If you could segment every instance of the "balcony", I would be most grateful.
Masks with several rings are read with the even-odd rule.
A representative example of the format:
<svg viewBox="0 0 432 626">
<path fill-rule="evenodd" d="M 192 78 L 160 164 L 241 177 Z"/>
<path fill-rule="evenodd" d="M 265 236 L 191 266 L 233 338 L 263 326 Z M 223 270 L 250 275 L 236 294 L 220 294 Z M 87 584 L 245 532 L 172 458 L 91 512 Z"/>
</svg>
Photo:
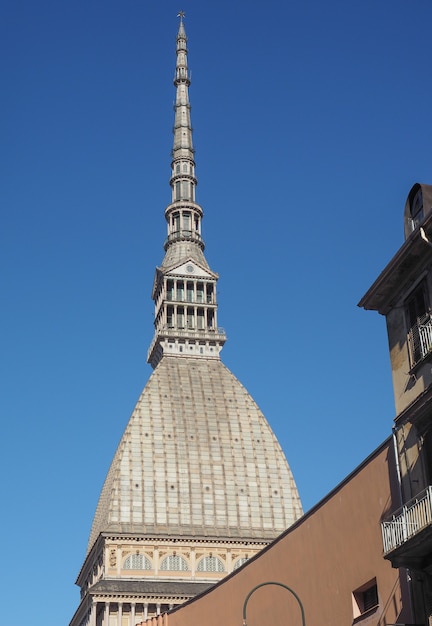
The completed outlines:
<svg viewBox="0 0 432 626">
<path fill-rule="evenodd" d="M 214 328 L 192 329 L 178 328 L 168 325 L 164 325 L 163 327 L 157 330 L 152 342 L 148 351 L 148 357 L 149 363 L 154 350 L 159 340 L 167 338 L 176 339 L 186 339 L 194 341 L 201 340 L 205 341 L 216 342 L 221 346 L 223 346 L 226 340 L 226 333 L 224 329 L 220 327 Z"/>
<path fill-rule="evenodd" d="M 415 366 L 429 355 L 432 350 L 432 320 L 428 313 L 426 314 L 415 323 L 410 330 L 408 335 L 413 366 Z"/>
<path fill-rule="evenodd" d="M 191 327 L 187 328 L 176 328 L 173 326 L 168 325 L 163 327 L 159 332 L 160 335 L 165 337 L 184 338 L 182 337 L 188 338 L 203 339 L 203 338 L 212 340 L 216 339 L 220 341 L 226 339 L 226 334 L 224 329 L 220 327 L 216 328 L 205 328 L 199 329 Z"/>
<path fill-rule="evenodd" d="M 174 302 L 186 303 L 209 304 L 214 304 L 213 294 L 209 294 L 205 295 L 200 292 L 196 293 L 196 297 L 194 300 L 194 294 L 185 296 L 185 294 L 181 292 L 177 292 L 177 294 L 173 291 L 168 291 L 166 297 L 167 301 Z"/>
<path fill-rule="evenodd" d="M 426 356 L 430 351 L 432 347 L 432 321 L 429 317 L 429 319 L 419 326 L 420 343 L 421 349 L 422 357 Z"/>
<path fill-rule="evenodd" d="M 393 567 L 410 567 L 416 569 L 421 568 L 421 564 L 432 552 L 432 487 L 431 485 L 408 502 L 400 509 L 392 514 L 387 520 L 382 521 L 381 525 L 385 559 L 386 558 L 392 562 Z"/>
<path fill-rule="evenodd" d="M 193 230 L 182 229 L 180 230 L 174 231 L 169 234 L 164 243 L 165 252 L 172 243 L 180 241 L 190 241 L 198 243 L 202 250 L 204 247 L 204 243 L 200 234 Z"/>
</svg>

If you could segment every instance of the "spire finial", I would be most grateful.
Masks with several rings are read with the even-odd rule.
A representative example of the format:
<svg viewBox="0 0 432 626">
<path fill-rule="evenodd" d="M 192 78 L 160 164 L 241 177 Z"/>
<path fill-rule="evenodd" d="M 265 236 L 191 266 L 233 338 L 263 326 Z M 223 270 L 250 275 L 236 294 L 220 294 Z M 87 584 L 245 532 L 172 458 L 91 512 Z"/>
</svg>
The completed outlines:
<svg viewBox="0 0 432 626">
<path fill-rule="evenodd" d="M 187 39 L 184 27 L 183 19 L 185 18 L 185 14 L 184 11 L 180 11 L 177 16 L 178 17 L 180 18 L 178 34 L 177 37 L 181 37 L 187 40 Z"/>
</svg>

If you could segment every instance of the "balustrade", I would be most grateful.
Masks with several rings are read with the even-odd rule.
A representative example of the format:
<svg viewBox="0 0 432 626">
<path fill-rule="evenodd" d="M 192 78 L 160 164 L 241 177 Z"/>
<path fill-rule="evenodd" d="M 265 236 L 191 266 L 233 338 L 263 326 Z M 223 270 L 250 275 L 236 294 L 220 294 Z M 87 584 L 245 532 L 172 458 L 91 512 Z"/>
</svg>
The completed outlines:
<svg viewBox="0 0 432 626">
<path fill-rule="evenodd" d="M 406 503 L 401 509 L 392 514 L 391 518 L 383 521 L 381 525 L 384 549 L 384 553 L 388 554 L 393 550 L 406 542 L 432 523 L 432 487 L 429 486 L 414 498 Z"/>
</svg>

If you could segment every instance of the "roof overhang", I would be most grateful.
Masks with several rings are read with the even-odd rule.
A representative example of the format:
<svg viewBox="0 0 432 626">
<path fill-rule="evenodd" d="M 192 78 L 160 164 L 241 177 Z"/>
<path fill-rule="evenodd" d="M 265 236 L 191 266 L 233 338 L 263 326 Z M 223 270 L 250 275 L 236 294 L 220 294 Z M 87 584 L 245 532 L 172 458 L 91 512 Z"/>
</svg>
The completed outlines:
<svg viewBox="0 0 432 626">
<path fill-rule="evenodd" d="M 419 227 L 407 239 L 357 305 L 367 310 L 375 310 L 385 316 L 392 307 L 400 294 L 406 286 L 418 273 L 420 265 L 432 262 L 432 247 L 421 236 Z M 432 214 L 429 214 L 421 224 L 428 238 L 432 240 Z"/>
</svg>

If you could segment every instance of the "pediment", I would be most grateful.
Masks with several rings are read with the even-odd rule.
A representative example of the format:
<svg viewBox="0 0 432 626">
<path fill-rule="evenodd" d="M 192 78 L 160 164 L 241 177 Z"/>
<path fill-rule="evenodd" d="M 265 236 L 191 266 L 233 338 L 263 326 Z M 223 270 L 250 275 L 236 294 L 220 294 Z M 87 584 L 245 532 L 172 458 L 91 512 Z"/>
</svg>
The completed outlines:
<svg viewBox="0 0 432 626">
<path fill-rule="evenodd" d="M 193 278 L 195 277 L 211 279 L 217 279 L 218 275 L 207 268 L 204 268 L 193 259 L 190 258 L 175 266 L 173 266 L 164 271 L 164 275 L 166 276 L 185 277 L 189 276 Z"/>
</svg>

